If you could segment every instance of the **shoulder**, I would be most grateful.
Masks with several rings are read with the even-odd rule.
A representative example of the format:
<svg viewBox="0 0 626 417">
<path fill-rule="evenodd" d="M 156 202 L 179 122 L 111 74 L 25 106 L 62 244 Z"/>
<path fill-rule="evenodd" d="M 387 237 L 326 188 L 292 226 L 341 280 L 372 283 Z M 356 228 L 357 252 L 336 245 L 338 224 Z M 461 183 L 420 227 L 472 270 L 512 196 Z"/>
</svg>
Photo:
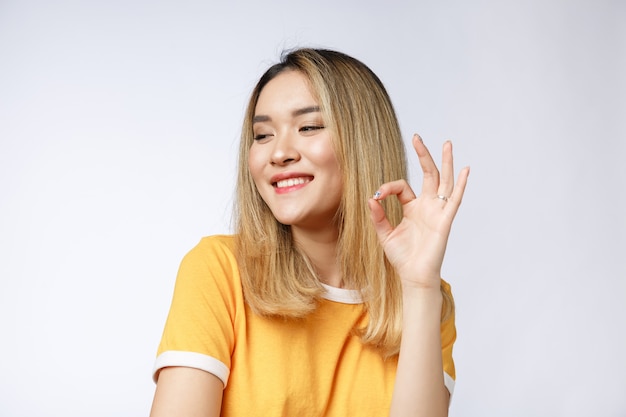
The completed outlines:
<svg viewBox="0 0 626 417">
<path fill-rule="evenodd" d="M 183 260 L 183 264 L 188 263 L 205 263 L 210 262 L 214 264 L 216 261 L 220 263 L 227 262 L 227 263 L 235 261 L 234 249 L 234 235 L 214 235 L 212 236 L 203 237 L 198 244 L 191 249 L 185 256 Z"/>
<path fill-rule="evenodd" d="M 222 251 L 233 252 L 235 243 L 235 235 L 213 235 L 209 236 L 202 237 L 200 241 L 192 250 L 205 251 Z"/>
<path fill-rule="evenodd" d="M 189 285 L 193 287 L 202 287 L 206 289 L 216 285 L 221 286 L 227 285 L 232 290 L 240 286 L 239 271 L 238 264 L 234 252 L 234 236 L 230 235 L 215 235 L 213 236 L 203 237 L 184 257 L 180 265 L 177 282 L 181 285 Z"/>
</svg>

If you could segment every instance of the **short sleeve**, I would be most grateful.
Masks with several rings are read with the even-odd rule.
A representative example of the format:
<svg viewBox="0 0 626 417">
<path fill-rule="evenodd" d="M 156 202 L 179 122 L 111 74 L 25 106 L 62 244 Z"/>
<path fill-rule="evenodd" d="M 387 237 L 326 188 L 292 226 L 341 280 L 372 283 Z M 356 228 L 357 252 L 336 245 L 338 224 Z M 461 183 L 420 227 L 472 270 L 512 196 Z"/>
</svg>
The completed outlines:
<svg viewBox="0 0 626 417">
<path fill-rule="evenodd" d="M 441 338 L 442 354 L 444 377 L 444 382 L 451 396 L 453 394 L 456 377 L 454 361 L 452 355 L 453 345 L 456 339 L 455 317 L 454 310 L 449 316 L 441 325 Z M 445 281 L 442 280 L 442 289 L 452 298 L 451 286 Z"/>
<path fill-rule="evenodd" d="M 232 239 L 228 235 L 205 238 L 184 257 L 179 268 L 172 302 L 158 351 L 153 376 L 157 380 L 160 369 L 171 366 L 181 366 L 201 369 L 216 375 L 226 386 L 231 366 L 231 356 L 235 341 L 235 320 L 242 305 L 241 286 L 236 261 L 232 251 Z"/>
</svg>

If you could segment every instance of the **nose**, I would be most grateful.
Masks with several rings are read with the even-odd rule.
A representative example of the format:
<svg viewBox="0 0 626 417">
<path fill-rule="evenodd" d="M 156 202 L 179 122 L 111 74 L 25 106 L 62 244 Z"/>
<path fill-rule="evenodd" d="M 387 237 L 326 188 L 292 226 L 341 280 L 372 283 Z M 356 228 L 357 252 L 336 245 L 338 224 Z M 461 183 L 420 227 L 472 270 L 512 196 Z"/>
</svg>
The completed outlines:
<svg viewBox="0 0 626 417">
<path fill-rule="evenodd" d="M 270 159 L 270 163 L 273 165 L 282 166 L 288 165 L 299 160 L 301 155 L 297 149 L 295 141 L 296 139 L 293 134 L 287 133 L 283 133 L 275 136 L 273 143 L 273 147 Z"/>
</svg>

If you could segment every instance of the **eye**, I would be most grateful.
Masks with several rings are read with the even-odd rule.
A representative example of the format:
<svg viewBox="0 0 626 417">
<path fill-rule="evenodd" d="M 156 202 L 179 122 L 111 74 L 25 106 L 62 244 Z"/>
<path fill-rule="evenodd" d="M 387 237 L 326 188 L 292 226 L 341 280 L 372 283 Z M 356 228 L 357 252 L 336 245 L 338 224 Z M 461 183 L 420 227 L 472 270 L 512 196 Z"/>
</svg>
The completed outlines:
<svg viewBox="0 0 626 417">
<path fill-rule="evenodd" d="M 253 139 L 256 141 L 260 141 L 267 138 L 267 137 L 272 136 L 269 134 L 257 134 L 253 136 Z"/>
<path fill-rule="evenodd" d="M 314 132 L 326 128 L 322 125 L 306 125 L 308 126 L 304 126 L 299 129 L 300 132 Z"/>
</svg>

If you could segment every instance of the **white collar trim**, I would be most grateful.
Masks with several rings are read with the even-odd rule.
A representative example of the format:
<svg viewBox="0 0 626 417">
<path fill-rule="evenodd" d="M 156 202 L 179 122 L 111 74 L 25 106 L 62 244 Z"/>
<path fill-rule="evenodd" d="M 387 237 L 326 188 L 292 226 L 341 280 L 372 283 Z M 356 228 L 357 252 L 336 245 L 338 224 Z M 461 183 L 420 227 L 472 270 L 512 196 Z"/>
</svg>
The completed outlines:
<svg viewBox="0 0 626 417">
<path fill-rule="evenodd" d="M 322 295 L 323 298 L 332 301 L 347 304 L 359 304 L 363 303 L 363 299 L 359 290 L 353 290 L 334 287 L 321 283 L 326 291 Z"/>
</svg>

